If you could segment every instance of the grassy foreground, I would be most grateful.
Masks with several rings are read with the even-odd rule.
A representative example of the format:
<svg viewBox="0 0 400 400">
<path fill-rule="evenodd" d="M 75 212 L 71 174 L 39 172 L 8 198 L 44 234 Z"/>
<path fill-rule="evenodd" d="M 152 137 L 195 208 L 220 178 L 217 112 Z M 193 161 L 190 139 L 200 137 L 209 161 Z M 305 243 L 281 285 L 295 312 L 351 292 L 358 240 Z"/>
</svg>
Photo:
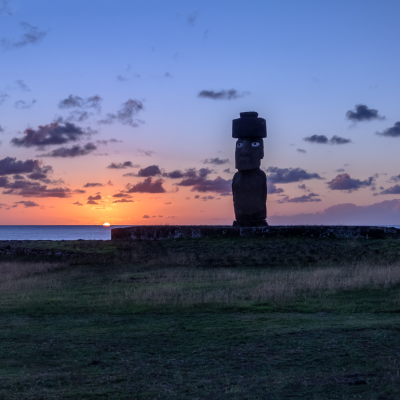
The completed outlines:
<svg viewBox="0 0 400 400">
<path fill-rule="evenodd" d="M 0 248 L 24 246 L 33 251 L 44 250 L 70 251 L 70 256 L 2 255 L 0 259 L 0 398 L 11 399 L 344 399 L 400 399 L 400 242 L 395 240 L 229 239 L 202 239 L 155 242 L 19 242 L 1 243 Z"/>
</svg>

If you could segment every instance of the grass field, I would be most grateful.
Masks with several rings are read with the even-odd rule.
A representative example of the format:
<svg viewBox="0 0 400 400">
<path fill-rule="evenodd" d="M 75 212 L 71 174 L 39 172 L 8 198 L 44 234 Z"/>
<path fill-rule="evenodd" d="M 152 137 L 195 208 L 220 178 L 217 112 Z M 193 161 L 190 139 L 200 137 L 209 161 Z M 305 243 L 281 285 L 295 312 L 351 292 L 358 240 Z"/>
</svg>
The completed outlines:
<svg viewBox="0 0 400 400">
<path fill-rule="evenodd" d="M 229 239 L 200 239 L 156 242 L 67 241 L 63 242 L 1 242 L 0 248 L 26 248 L 29 252 L 1 255 L 0 262 L 0 398 L 9 399 L 328 399 L 400 399 L 400 242 L 395 240 Z M 53 254 L 67 252 L 69 256 Z"/>
</svg>

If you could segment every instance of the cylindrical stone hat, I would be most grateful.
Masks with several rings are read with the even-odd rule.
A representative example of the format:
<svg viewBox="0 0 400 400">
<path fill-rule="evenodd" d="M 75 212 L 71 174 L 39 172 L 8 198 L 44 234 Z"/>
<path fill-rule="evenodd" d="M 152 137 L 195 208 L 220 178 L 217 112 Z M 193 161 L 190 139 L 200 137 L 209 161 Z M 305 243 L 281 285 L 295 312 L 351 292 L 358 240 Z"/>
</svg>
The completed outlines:
<svg viewBox="0 0 400 400">
<path fill-rule="evenodd" d="M 262 118 L 258 118 L 258 112 L 240 112 L 240 118 L 232 120 L 232 138 L 247 138 L 252 137 L 263 138 L 267 137 L 266 121 Z"/>
</svg>

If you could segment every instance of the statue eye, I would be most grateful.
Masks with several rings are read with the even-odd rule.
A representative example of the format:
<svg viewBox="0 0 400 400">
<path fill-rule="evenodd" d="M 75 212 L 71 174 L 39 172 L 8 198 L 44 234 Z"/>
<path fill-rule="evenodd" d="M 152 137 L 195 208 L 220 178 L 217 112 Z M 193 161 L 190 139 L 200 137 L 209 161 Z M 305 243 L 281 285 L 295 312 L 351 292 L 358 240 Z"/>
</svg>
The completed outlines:
<svg viewBox="0 0 400 400">
<path fill-rule="evenodd" d="M 243 147 L 243 143 L 237 143 L 237 148 L 242 148 Z"/>
<path fill-rule="evenodd" d="M 258 142 L 252 142 L 251 146 L 254 147 L 259 147 L 260 145 L 260 143 Z"/>
</svg>

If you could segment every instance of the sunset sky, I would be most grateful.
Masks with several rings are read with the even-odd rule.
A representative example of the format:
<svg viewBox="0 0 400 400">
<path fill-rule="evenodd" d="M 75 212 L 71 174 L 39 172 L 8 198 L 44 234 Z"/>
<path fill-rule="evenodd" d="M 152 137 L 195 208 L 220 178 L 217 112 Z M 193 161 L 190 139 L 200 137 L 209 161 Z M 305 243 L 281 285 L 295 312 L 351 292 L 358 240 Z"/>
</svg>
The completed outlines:
<svg viewBox="0 0 400 400">
<path fill-rule="evenodd" d="M 42 0 L 0 0 L 0 224 L 113 224 L 231 224 L 234 219 L 231 182 L 235 169 L 234 157 L 235 141 L 231 135 L 231 122 L 243 111 L 257 111 L 267 122 L 268 137 L 264 140 L 265 152 L 262 167 L 268 178 L 267 221 L 271 224 L 400 224 L 400 23 L 400 4 L 399 0 L 305 1 L 228 1 Z"/>
</svg>

